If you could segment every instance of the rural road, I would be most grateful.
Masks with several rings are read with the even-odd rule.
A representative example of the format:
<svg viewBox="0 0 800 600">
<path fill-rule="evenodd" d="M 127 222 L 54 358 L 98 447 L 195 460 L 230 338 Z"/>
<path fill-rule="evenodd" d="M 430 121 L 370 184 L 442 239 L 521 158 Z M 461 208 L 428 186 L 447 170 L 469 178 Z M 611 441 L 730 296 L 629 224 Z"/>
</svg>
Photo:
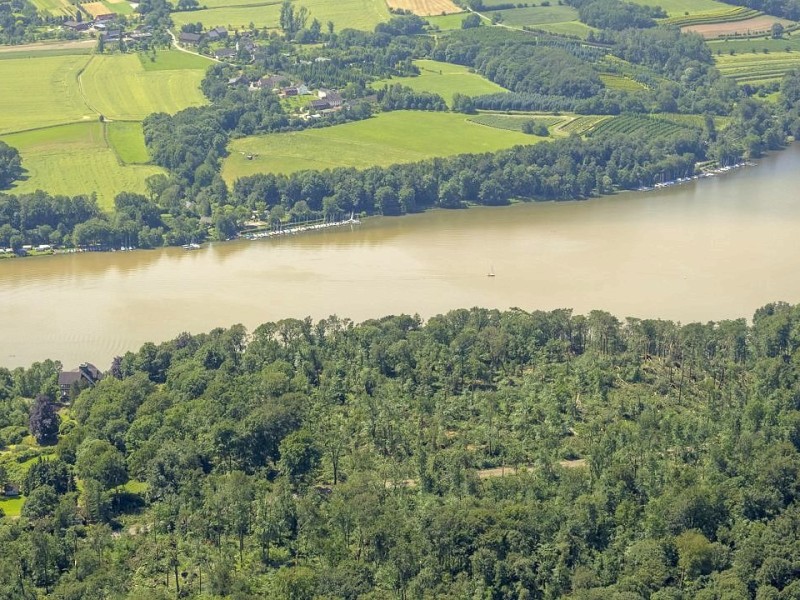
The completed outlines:
<svg viewBox="0 0 800 600">
<path fill-rule="evenodd" d="M 178 40 L 176 36 L 171 29 L 166 29 L 172 39 L 173 45 L 177 50 L 200 57 L 207 58 L 215 62 L 222 62 L 214 57 L 203 55 L 197 52 L 192 51 L 179 45 Z"/>
</svg>

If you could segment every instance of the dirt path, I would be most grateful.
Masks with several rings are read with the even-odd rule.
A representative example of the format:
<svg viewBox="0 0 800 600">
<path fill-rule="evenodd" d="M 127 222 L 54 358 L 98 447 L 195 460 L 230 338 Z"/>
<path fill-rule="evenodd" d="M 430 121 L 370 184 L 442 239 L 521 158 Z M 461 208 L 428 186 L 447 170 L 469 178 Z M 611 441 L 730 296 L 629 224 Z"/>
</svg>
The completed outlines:
<svg viewBox="0 0 800 600">
<path fill-rule="evenodd" d="M 173 46 L 178 50 L 185 53 L 206 58 L 218 63 L 222 61 L 212 56 L 203 55 L 197 52 L 192 51 L 179 45 L 178 40 L 172 30 L 168 29 L 167 31 L 171 38 L 172 38 Z"/>
</svg>

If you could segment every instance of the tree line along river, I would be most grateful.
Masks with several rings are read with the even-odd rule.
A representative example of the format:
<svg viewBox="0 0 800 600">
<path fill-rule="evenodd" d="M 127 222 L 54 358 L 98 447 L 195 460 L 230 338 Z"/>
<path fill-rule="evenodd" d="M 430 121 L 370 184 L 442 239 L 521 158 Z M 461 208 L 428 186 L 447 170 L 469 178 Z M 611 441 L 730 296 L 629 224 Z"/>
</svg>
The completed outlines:
<svg viewBox="0 0 800 600">
<path fill-rule="evenodd" d="M 112 357 L 149 341 L 164 341 L 183 331 L 199 332 L 240 322 L 251 329 L 263 322 L 290 317 L 322 318 L 334 313 L 357 321 L 405 311 L 427 317 L 453 308 L 477 306 L 533 310 L 569 307 L 580 313 L 600 308 L 618 315 L 686 321 L 750 317 L 755 309 L 772 300 L 800 301 L 800 197 L 800 147 L 795 146 L 761 161 L 757 167 L 648 193 L 629 193 L 583 202 L 522 204 L 509 207 L 432 212 L 399 218 L 374 218 L 357 225 L 274 239 L 221 243 L 191 251 L 175 248 L 146 251 L 69 255 L 0 261 L 0 366 L 15 367 L 46 358 L 60 359 L 67 369 L 87 360 L 106 370 Z"/>
</svg>

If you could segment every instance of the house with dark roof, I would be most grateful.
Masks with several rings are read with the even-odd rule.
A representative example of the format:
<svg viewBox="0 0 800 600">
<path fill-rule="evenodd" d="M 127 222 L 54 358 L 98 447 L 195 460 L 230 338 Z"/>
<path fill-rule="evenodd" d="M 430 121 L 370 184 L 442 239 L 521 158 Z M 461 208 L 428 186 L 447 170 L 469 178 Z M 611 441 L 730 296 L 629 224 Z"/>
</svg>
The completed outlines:
<svg viewBox="0 0 800 600">
<path fill-rule="evenodd" d="M 202 36 L 199 34 L 186 32 L 182 32 L 179 36 L 179 42 L 183 44 L 192 45 L 199 45 Z"/>
<path fill-rule="evenodd" d="M 226 28 L 222 27 L 217 27 L 207 31 L 205 34 L 206 38 L 210 41 L 217 41 L 228 37 L 228 33 Z"/>
<path fill-rule="evenodd" d="M 236 58 L 238 54 L 235 48 L 221 48 L 214 51 L 214 57 L 219 60 L 232 60 Z"/>
<path fill-rule="evenodd" d="M 104 42 L 116 42 L 120 41 L 123 32 L 119 29 L 108 29 L 100 34 Z"/>
<path fill-rule="evenodd" d="M 259 79 L 253 86 L 259 89 L 266 89 L 270 91 L 280 88 L 282 83 L 287 81 L 285 77 L 277 75 L 272 75 L 268 76 L 265 76 Z"/>
<path fill-rule="evenodd" d="M 91 22 L 80 22 L 73 20 L 69 20 L 62 23 L 62 26 L 67 29 L 74 31 L 85 31 L 91 26 Z"/>
<path fill-rule="evenodd" d="M 319 100 L 314 100 L 310 102 L 308 106 L 310 111 L 318 111 L 327 110 L 331 108 L 331 106 L 327 100 L 321 99 L 317 99 Z"/>
<path fill-rule="evenodd" d="M 102 378 L 102 374 L 98 368 L 92 364 L 87 362 L 70 371 L 60 371 L 58 378 L 58 383 L 62 398 L 69 397 L 70 392 L 75 385 L 83 387 L 92 387 Z"/>
</svg>

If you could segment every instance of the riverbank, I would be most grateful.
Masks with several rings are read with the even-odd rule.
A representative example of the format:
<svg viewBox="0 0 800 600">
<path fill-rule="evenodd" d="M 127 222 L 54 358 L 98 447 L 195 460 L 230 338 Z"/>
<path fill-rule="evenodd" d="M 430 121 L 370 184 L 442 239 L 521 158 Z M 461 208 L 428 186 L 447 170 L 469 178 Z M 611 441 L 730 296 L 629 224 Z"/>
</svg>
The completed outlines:
<svg viewBox="0 0 800 600">
<path fill-rule="evenodd" d="M 71 366 L 87 361 L 106 369 L 111 359 L 148 341 L 161 342 L 186 331 L 199 332 L 240 322 L 251 331 L 261 323 L 289 318 L 325 318 L 334 313 L 357 322 L 390 314 L 418 314 L 425 319 L 457 307 L 520 308 L 531 311 L 568 307 L 581 314 L 600 308 L 620 318 L 666 318 L 683 323 L 743 317 L 772 301 L 800 302 L 800 278 L 786 276 L 800 269 L 800 255 L 792 252 L 800 225 L 800 199 L 785 192 L 800 185 L 800 145 L 764 158 L 756 169 L 738 169 L 726 175 L 643 193 L 633 191 L 583 202 L 518 203 L 505 208 L 479 207 L 457 211 L 440 209 L 399 218 L 378 217 L 362 220 L 361 225 L 286 236 L 259 244 L 248 240 L 208 244 L 192 253 L 175 247 L 142 252 L 89 253 L 51 256 L 44 260 L 7 261 L 0 266 L 0 329 L 3 333 L 0 366 L 14 368 L 49 356 Z M 486 277 L 493 265 L 496 277 Z"/>
<path fill-rule="evenodd" d="M 370 218 L 363 214 L 359 219 L 353 215 L 348 219 L 330 222 L 295 224 L 291 223 L 286 226 L 281 226 L 277 229 L 264 231 L 244 230 L 236 237 L 221 241 L 230 241 L 240 239 L 257 240 L 309 233 L 349 225 L 357 225 L 361 223 L 361 218 Z M 0 260 L 4 259 L 66 254 L 131 251 L 140 249 L 133 246 L 111 247 L 80 247 L 76 248 L 47 246 L 47 248 L 27 246 L 18 251 L 8 248 L 0 248 Z M 712 168 L 703 168 L 699 174 L 693 176 L 658 183 L 651 187 L 644 186 L 634 190 L 618 190 L 603 196 L 612 196 L 622 192 L 647 192 L 667 188 L 721 175 L 725 175 L 745 167 L 758 166 L 749 160 L 729 166 Z M 203 244 L 194 242 L 162 247 L 175 247 L 191 250 L 199 249 Z M 466 203 L 463 208 L 471 208 L 475 206 L 483 206 Z M 526 201 L 522 203 L 536 203 L 540 201 Z M 577 202 L 593 199 L 588 198 Z"/>
</svg>

